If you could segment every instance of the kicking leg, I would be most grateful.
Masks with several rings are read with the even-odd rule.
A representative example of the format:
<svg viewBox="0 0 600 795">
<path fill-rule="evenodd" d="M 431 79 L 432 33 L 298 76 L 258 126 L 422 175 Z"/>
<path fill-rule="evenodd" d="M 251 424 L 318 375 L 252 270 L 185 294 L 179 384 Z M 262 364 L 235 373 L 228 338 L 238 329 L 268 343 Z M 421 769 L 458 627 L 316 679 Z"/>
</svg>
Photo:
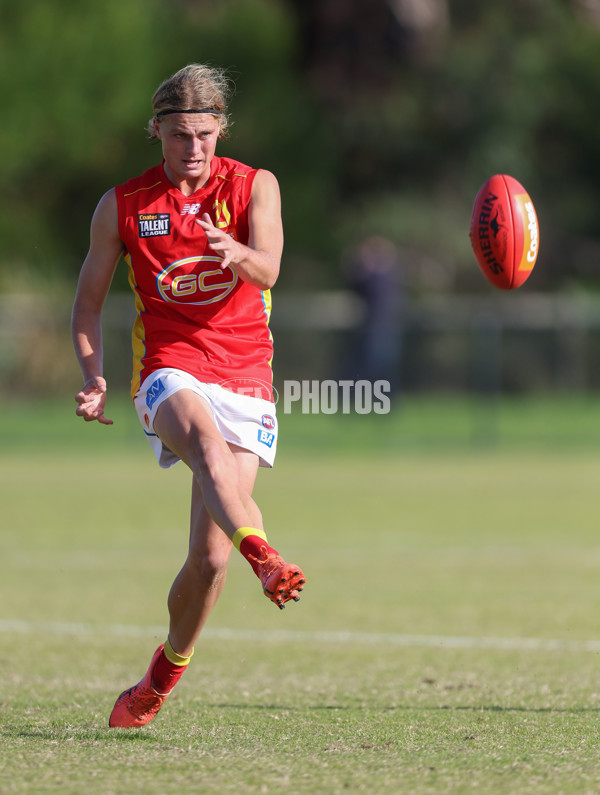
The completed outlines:
<svg viewBox="0 0 600 795">
<path fill-rule="evenodd" d="M 191 654 L 195 641 L 217 601 L 225 583 L 226 571 L 232 547 L 231 540 L 212 519 L 205 506 L 202 491 L 195 479 L 192 486 L 192 501 L 189 550 L 188 556 L 171 589 L 168 601 L 170 620 L 169 640 L 178 654 L 185 656 Z M 233 452 L 241 490 L 249 498 L 252 492 L 258 466 L 258 459 L 254 454 L 237 449 Z M 247 508 L 253 527 L 262 529 L 262 518 L 256 504 L 250 498 L 247 503 Z"/>
<path fill-rule="evenodd" d="M 165 445 L 188 464 L 201 491 L 204 506 L 215 524 L 220 527 L 249 562 L 262 583 L 265 595 L 282 609 L 289 600 L 298 600 L 305 578 L 299 567 L 286 563 L 268 543 L 260 518 L 260 511 L 250 495 L 258 463 L 257 456 L 247 451 L 229 447 L 218 430 L 205 400 L 190 390 L 182 389 L 172 395 L 159 406 L 154 422 L 154 428 Z M 251 474 L 251 482 L 246 481 L 245 466 Z M 249 465 L 236 463 L 236 457 L 241 461 L 252 461 Z"/>
</svg>

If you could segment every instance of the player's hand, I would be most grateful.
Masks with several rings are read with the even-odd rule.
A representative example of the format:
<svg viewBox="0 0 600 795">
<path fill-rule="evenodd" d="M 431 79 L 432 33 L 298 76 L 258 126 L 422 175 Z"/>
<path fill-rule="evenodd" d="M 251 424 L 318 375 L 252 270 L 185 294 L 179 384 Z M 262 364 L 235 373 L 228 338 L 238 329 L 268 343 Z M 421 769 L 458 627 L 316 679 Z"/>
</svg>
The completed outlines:
<svg viewBox="0 0 600 795">
<path fill-rule="evenodd" d="M 90 379 L 86 382 L 83 388 L 75 397 L 75 401 L 79 404 L 76 410 L 76 414 L 82 417 L 87 422 L 96 420 L 102 424 L 113 425 L 113 420 L 109 419 L 104 416 L 104 411 L 106 399 L 106 380 L 102 377 L 98 376 Z"/>
<path fill-rule="evenodd" d="M 215 227 L 208 213 L 204 213 L 201 219 L 196 219 L 196 222 L 201 226 L 205 233 L 210 247 L 216 254 L 223 258 L 220 267 L 223 270 L 232 263 L 236 261 L 235 257 L 239 250 L 239 244 L 225 231 Z"/>
</svg>

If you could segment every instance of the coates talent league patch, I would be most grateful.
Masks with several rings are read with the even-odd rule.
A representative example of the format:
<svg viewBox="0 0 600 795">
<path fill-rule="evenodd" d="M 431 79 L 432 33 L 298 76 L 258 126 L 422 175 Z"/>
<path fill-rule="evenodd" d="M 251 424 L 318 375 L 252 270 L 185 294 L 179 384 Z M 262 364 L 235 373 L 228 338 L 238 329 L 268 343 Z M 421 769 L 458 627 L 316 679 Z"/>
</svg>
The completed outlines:
<svg viewBox="0 0 600 795">
<path fill-rule="evenodd" d="M 138 233 L 140 238 L 145 238 L 159 236 L 165 236 L 170 235 L 170 213 L 142 213 L 138 215 Z"/>
</svg>

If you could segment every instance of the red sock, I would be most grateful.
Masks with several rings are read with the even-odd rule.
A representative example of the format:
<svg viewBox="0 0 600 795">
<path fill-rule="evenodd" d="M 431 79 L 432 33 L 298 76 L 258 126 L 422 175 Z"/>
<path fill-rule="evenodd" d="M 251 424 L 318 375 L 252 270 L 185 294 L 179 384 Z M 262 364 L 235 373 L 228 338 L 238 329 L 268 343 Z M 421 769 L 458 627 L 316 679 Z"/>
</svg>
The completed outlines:
<svg viewBox="0 0 600 795">
<path fill-rule="evenodd" d="M 188 659 L 182 665 L 171 662 L 168 658 L 164 648 L 155 663 L 152 671 L 151 684 L 155 691 L 162 695 L 168 694 L 175 686 L 185 671 L 191 657 L 187 658 L 182 658 L 167 647 L 167 651 L 176 656 L 181 660 Z M 165 646 L 170 642 L 166 641 Z"/>
<path fill-rule="evenodd" d="M 269 545 L 264 531 L 258 529 L 245 527 L 239 529 L 235 534 L 233 538 L 234 545 L 238 548 L 240 552 L 248 561 L 258 576 L 258 561 L 265 559 L 266 555 L 273 554 L 278 555 L 277 551 Z"/>
<path fill-rule="evenodd" d="M 257 577 L 258 575 L 258 561 L 264 561 L 267 555 L 279 555 L 276 549 L 269 545 L 265 531 L 255 527 L 240 527 L 233 535 L 233 542 L 235 547 L 241 552 L 253 569 Z"/>
</svg>

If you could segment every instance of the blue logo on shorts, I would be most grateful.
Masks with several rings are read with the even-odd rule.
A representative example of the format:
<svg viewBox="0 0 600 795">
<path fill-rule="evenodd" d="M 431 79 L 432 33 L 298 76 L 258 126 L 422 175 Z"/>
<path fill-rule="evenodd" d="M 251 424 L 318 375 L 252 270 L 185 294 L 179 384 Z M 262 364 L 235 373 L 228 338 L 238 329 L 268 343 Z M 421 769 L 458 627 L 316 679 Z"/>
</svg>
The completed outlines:
<svg viewBox="0 0 600 795">
<path fill-rule="evenodd" d="M 271 448 L 275 439 L 275 434 L 274 434 L 262 429 L 258 429 L 258 442 L 262 443 Z"/>
<path fill-rule="evenodd" d="M 159 397 L 165 390 L 164 384 L 159 377 L 147 390 L 146 405 L 151 409 L 154 404 Z"/>
</svg>

